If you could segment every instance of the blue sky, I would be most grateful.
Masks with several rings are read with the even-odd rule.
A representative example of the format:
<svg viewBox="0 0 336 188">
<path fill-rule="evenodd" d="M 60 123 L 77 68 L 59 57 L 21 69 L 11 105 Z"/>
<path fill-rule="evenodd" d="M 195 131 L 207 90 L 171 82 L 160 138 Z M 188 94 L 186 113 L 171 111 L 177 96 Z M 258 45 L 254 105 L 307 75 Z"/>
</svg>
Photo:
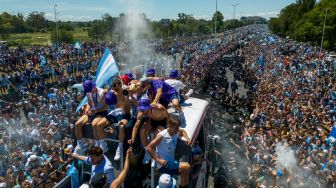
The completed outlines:
<svg viewBox="0 0 336 188">
<path fill-rule="evenodd" d="M 58 3 L 57 10 L 59 17 L 62 21 L 86 21 L 100 18 L 104 13 L 108 13 L 114 16 L 118 16 L 120 13 L 134 11 L 145 13 L 147 17 L 153 20 L 158 20 L 162 18 L 176 18 L 178 13 L 185 12 L 183 13 L 192 14 L 197 18 L 210 19 L 215 10 L 215 4 L 216 0 L 98 0 L 100 1 L 92 0 L 0 0 L 0 12 L 5 11 L 14 14 L 19 12 L 25 15 L 35 10 L 45 12 L 47 19 L 54 20 L 54 12 L 53 5 Z M 242 16 L 250 16 L 255 15 L 267 18 L 277 15 L 282 8 L 296 1 L 297 0 L 218 0 L 218 10 L 223 13 L 225 19 L 232 19 L 233 15 L 233 8 L 232 4 L 240 3 L 236 8 L 236 18 Z"/>
</svg>

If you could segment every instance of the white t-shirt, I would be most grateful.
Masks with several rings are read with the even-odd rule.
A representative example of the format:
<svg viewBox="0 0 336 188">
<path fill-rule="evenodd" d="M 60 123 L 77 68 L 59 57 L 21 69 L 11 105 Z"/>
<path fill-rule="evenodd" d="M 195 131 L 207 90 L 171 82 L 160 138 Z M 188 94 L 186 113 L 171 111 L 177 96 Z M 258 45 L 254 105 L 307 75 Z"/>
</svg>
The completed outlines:
<svg viewBox="0 0 336 188">
<path fill-rule="evenodd" d="M 185 86 L 180 80 L 172 79 L 169 79 L 165 80 L 166 83 L 173 87 L 174 87 L 175 90 L 179 93 L 181 89 L 185 88 Z"/>
<path fill-rule="evenodd" d="M 175 159 L 175 153 L 177 141 L 178 136 L 179 135 L 175 134 L 172 136 L 168 133 L 168 129 L 165 129 L 159 133 L 157 133 L 163 137 L 161 141 L 157 146 L 156 148 L 158 156 L 158 157 L 167 161 L 174 161 Z M 156 167 L 161 168 L 161 167 L 158 163 Z"/>
<path fill-rule="evenodd" d="M 96 110 L 100 110 L 104 108 L 104 104 L 103 104 L 99 102 L 103 100 L 102 99 L 104 96 L 104 89 L 98 88 L 96 89 L 98 89 L 97 93 L 87 93 L 88 100 L 94 101 L 93 102 L 95 106 Z"/>
</svg>

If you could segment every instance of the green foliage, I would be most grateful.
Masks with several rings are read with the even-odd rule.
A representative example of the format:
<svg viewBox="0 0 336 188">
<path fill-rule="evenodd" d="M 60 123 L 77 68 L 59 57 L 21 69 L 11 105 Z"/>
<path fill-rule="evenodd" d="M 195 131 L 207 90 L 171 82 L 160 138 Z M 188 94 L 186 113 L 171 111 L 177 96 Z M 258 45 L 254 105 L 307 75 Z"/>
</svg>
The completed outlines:
<svg viewBox="0 0 336 188">
<path fill-rule="evenodd" d="M 298 41 L 306 42 L 310 42 L 315 45 L 320 45 L 322 37 L 324 18 L 325 20 L 326 10 L 327 10 L 326 24 L 323 47 L 330 50 L 335 50 L 336 36 L 335 37 L 336 29 L 336 0 L 322 0 L 316 4 L 314 0 L 298 0 L 297 2 L 288 6 L 281 10 L 280 14 L 278 18 L 271 18 L 268 24 L 273 33 L 284 37 L 288 36 Z"/>
<path fill-rule="evenodd" d="M 104 40 L 107 33 L 107 32 L 104 21 L 100 20 L 96 20 L 92 22 L 91 27 L 88 31 L 88 36 L 92 39 L 97 41 L 95 42 L 99 42 L 99 40 Z"/>
<path fill-rule="evenodd" d="M 74 42 L 74 38 L 73 33 L 64 29 L 60 29 L 59 32 L 59 41 L 57 42 L 62 43 L 72 43 Z M 51 41 L 54 43 L 56 43 L 56 34 L 55 30 L 51 32 L 50 37 Z"/>
</svg>

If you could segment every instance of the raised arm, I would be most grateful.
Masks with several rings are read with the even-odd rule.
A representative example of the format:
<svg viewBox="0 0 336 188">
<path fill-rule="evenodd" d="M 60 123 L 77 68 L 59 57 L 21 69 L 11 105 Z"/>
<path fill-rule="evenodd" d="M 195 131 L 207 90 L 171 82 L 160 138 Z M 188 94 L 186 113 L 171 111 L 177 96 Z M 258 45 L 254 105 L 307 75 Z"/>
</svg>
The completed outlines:
<svg viewBox="0 0 336 188">
<path fill-rule="evenodd" d="M 111 188 L 119 188 L 124 181 L 125 181 L 129 168 L 129 158 L 132 153 L 132 147 L 131 147 L 127 150 L 126 157 L 124 167 L 124 168 L 119 175 L 112 183 L 110 187 Z"/>
</svg>

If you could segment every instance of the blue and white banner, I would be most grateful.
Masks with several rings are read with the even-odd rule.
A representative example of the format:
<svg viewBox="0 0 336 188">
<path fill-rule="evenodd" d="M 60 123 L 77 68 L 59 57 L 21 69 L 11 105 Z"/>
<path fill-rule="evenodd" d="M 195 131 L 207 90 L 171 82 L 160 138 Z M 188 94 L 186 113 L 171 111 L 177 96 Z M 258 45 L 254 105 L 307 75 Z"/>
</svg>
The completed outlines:
<svg viewBox="0 0 336 188">
<path fill-rule="evenodd" d="M 264 69 L 264 59 L 265 61 L 264 53 L 262 53 L 258 61 L 258 74 L 261 75 Z"/>
<path fill-rule="evenodd" d="M 101 60 L 98 65 L 98 68 L 95 79 L 96 87 L 100 87 L 100 88 L 104 86 L 104 84 L 108 83 L 109 80 L 111 80 L 111 78 L 119 74 L 119 71 L 118 66 L 111 53 L 109 49 L 107 48 L 106 48 Z M 84 106 L 87 102 L 87 97 L 85 97 L 78 106 L 76 110 L 76 113 L 80 110 L 82 106 Z"/>
</svg>

